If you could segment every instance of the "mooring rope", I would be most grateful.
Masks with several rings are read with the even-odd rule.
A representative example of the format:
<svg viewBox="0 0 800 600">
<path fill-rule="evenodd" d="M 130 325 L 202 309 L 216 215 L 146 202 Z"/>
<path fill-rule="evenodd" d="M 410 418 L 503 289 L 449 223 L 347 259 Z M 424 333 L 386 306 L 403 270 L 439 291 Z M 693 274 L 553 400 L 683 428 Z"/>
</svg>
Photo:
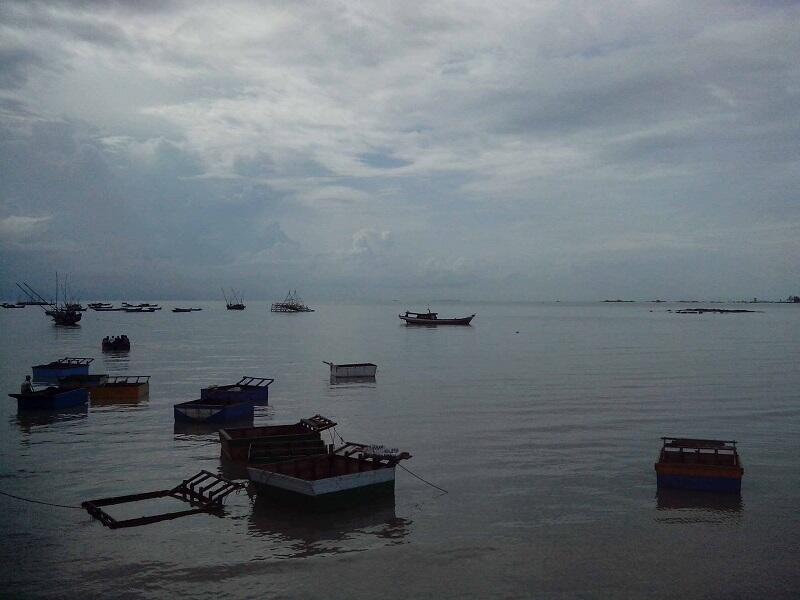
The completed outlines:
<svg viewBox="0 0 800 600">
<path fill-rule="evenodd" d="M 0 495 L 2 495 L 26 502 L 34 503 L 43 505 L 63 508 L 83 510 L 84 509 L 80 506 L 65 505 L 59 504 L 51 503 L 33 499 L 23 497 L 12 494 L 6 492 L 0 491 Z"/>
<path fill-rule="evenodd" d="M 426 480 L 413 472 L 398 462 L 396 466 L 401 468 L 416 478 L 422 481 L 428 485 L 443 492 L 443 493 L 447 494 L 450 492 Z"/>
</svg>

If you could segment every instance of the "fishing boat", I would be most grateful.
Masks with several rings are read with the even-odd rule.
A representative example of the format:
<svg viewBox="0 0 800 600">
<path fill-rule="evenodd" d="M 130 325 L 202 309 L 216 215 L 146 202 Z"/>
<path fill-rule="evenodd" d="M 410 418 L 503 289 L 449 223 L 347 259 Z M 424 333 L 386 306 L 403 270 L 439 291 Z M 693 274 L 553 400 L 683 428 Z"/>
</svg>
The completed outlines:
<svg viewBox="0 0 800 600">
<path fill-rule="evenodd" d="M 375 378 L 377 367 L 374 363 L 360 363 L 336 364 L 326 361 L 321 361 L 325 364 L 329 365 L 331 378 L 339 379 L 356 378 Z"/>
<path fill-rule="evenodd" d="M 88 389 L 84 388 L 68 388 L 52 386 L 37 391 L 8 395 L 18 400 L 18 410 L 45 410 L 62 409 L 81 406 L 87 403 L 89 395 Z"/>
<path fill-rule="evenodd" d="M 111 308 L 114 306 L 110 303 L 99 302 L 95 302 L 93 303 L 89 303 L 87 304 L 88 308 L 95 309 Z"/>
<path fill-rule="evenodd" d="M 243 301 L 243 296 L 232 289 L 230 293 L 230 298 L 226 293 L 224 289 L 222 289 L 223 294 L 226 304 L 227 310 L 244 310 L 246 307 Z"/>
<path fill-rule="evenodd" d="M 214 385 L 201 389 L 201 400 L 247 401 L 259 405 L 267 405 L 269 400 L 269 387 L 275 380 L 271 378 L 250 377 L 246 376 L 234 384 L 218 386 Z"/>
<path fill-rule="evenodd" d="M 13 304 L 5 302 L 1 305 L 4 308 L 12 309 L 17 308 L 25 308 L 25 304 Z"/>
<path fill-rule="evenodd" d="M 94 360 L 93 358 L 77 357 L 64 357 L 64 358 L 44 364 L 36 365 L 32 367 L 33 380 L 40 382 L 57 382 L 60 377 L 65 377 L 79 375 L 88 375 L 89 366 Z"/>
<path fill-rule="evenodd" d="M 221 457 L 232 461 L 244 463 L 249 461 L 251 455 L 262 463 L 281 461 L 306 455 L 325 453 L 326 449 L 325 444 L 321 437 L 321 432 L 336 426 L 335 422 L 318 414 L 310 418 L 302 419 L 295 424 L 219 429 L 219 435 L 221 446 Z"/>
<path fill-rule="evenodd" d="M 171 312 L 178 313 L 186 313 L 191 312 L 202 311 L 202 308 L 197 307 L 197 308 L 191 307 L 193 308 L 188 308 L 174 307 Z"/>
<path fill-rule="evenodd" d="M 104 337 L 101 343 L 102 352 L 110 352 L 129 351 L 131 347 L 129 338 L 125 334 L 118 336 L 108 336 Z"/>
<path fill-rule="evenodd" d="M 59 285 L 58 274 L 56 274 L 56 298 L 54 302 L 47 301 L 34 289 L 26 282 L 16 284 L 25 294 L 29 296 L 34 303 L 42 307 L 49 306 L 49 309 L 44 309 L 45 314 L 53 319 L 56 326 L 76 326 L 82 317 L 82 311 L 86 310 L 74 300 L 67 302 L 67 287 L 65 282 L 63 288 L 64 302 L 59 306 Z"/>
<path fill-rule="evenodd" d="M 471 321 L 477 315 L 473 314 L 467 317 L 443 319 L 438 318 L 438 314 L 429 310 L 425 313 L 421 313 L 406 311 L 404 315 L 398 315 L 400 319 L 404 321 L 408 325 L 424 325 L 428 326 L 449 325 L 470 325 Z"/>
<path fill-rule="evenodd" d="M 271 312 L 289 313 L 310 312 L 314 312 L 314 309 L 309 308 L 297 294 L 296 289 L 293 293 L 291 290 L 283 301 L 274 303 L 271 306 Z"/>
<path fill-rule="evenodd" d="M 149 396 L 149 382 L 150 376 L 125 375 L 123 376 L 108 376 L 105 382 L 95 387 L 91 388 L 91 398 L 93 402 L 98 401 L 125 401 L 136 402 Z"/>
<path fill-rule="evenodd" d="M 115 307 L 110 304 L 106 306 L 88 306 L 93 310 L 99 312 L 121 312 L 126 309 L 123 307 Z"/>
<path fill-rule="evenodd" d="M 215 423 L 214 424 L 229 422 L 252 422 L 254 414 L 254 405 L 251 401 L 241 400 L 211 400 L 198 399 L 174 405 L 174 416 L 175 422 Z"/>
<path fill-rule="evenodd" d="M 741 489 L 741 481 L 744 471 L 741 464 L 736 446 L 736 441 L 662 437 L 662 446 L 655 467 L 658 488 L 666 488 L 739 493 Z"/>
<path fill-rule="evenodd" d="M 259 495 L 303 504 L 312 508 L 335 505 L 350 505 L 354 501 L 368 497 L 394 494 L 396 465 L 402 460 L 411 458 L 411 454 L 379 446 L 371 446 L 349 443 L 333 452 L 273 463 L 251 465 L 247 467 L 248 478 L 255 486 Z"/>
</svg>

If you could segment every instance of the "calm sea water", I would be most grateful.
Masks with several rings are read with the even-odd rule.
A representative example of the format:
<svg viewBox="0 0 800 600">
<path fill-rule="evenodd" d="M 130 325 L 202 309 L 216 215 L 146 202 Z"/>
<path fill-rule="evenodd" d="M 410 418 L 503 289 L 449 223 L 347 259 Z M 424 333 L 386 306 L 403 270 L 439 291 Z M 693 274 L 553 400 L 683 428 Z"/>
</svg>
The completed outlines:
<svg viewBox="0 0 800 600">
<path fill-rule="evenodd" d="M 202 514 L 129 530 L 109 530 L 80 511 L 23 503 L 0 495 L 0 595 L 27 597 L 186 597 L 337 598 L 535 597 L 540 598 L 796 598 L 800 589 L 800 306 L 762 305 L 763 313 L 732 315 L 675 315 L 668 304 L 510 304 L 436 305 L 442 316 L 479 313 L 472 327 L 406 328 L 396 317 L 404 305 L 321 305 L 311 314 L 271 314 L 266 303 L 250 302 L 245 312 L 226 311 L 220 303 L 206 303 L 202 313 L 86 313 L 79 329 L 57 329 L 34 307 L 0 311 L 0 380 L 3 390 L 15 392 L 31 365 L 66 356 L 96 356 L 92 372 L 152 375 L 150 398 L 136 405 L 90 406 L 87 410 L 32 416 L 18 414 L 14 399 L 0 403 L 0 491 L 72 506 L 90 498 L 167 488 L 200 469 L 221 470 L 216 434 L 175 432 L 171 405 L 196 398 L 205 384 L 233 382 L 242 375 L 274 377 L 270 407 L 257 409 L 256 424 L 289 423 L 318 412 L 335 420 L 344 439 L 387 444 L 413 453 L 408 468 L 450 492 L 445 495 L 398 469 L 395 501 L 317 517 L 251 502 L 244 494 L 229 498 L 224 518 Z M 701 494 L 657 495 L 653 467 L 662 434 L 738 439 L 745 470 L 740 500 Z M 331 387 L 323 360 L 378 363 L 377 383 Z M 134 344 L 129 356 L 103 356 L 99 349 L 103 335 L 126 333 Z"/>
</svg>

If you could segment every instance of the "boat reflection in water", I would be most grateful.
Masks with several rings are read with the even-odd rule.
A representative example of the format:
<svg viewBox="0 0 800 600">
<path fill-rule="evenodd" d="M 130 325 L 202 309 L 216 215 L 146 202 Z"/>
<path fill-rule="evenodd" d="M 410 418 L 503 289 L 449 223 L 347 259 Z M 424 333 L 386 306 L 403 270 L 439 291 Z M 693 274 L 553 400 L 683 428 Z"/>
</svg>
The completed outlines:
<svg viewBox="0 0 800 600">
<path fill-rule="evenodd" d="M 88 408 L 86 404 L 82 406 L 64 409 L 50 410 L 33 410 L 21 411 L 9 420 L 16 423 L 20 430 L 26 433 L 31 433 L 34 428 L 52 425 L 58 423 L 81 420 L 86 418 L 88 414 Z"/>
<path fill-rule="evenodd" d="M 368 377 L 339 377 L 334 375 L 330 375 L 330 385 L 347 385 L 360 384 L 366 387 L 375 387 L 376 381 L 376 376 Z"/>
<path fill-rule="evenodd" d="M 281 558 L 302 558 L 363 550 L 376 544 L 385 545 L 402 544 L 410 532 L 411 520 L 397 517 L 395 511 L 395 500 L 393 495 L 375 499 L 368 503 L 328 512 L 310 512 L 300 507 L 259 496 L 252 508 L 247 532 L 254 536 L 268 536 L 280 543 L 280 547 L 270 551 L 282 553 Z"/>
<path fill-rule="evenodd" d="M 102 360 L 104 367 L 104 369 L 110 373 L 120 372 L 121 373 L 128 370 L 130 363 L 130 351 L 110 351 L 102 353 Z"/>
<path fill-rule="evenodd" d="M 727 494 L 702 491 L 667 489 L 659 489 L 656 495 L 656 506 L 659 513 L 655 519 L 667 523 L 718 522 L 740 520 L 743 509 L 743 502 L 740 494 Z"/>
</svg>

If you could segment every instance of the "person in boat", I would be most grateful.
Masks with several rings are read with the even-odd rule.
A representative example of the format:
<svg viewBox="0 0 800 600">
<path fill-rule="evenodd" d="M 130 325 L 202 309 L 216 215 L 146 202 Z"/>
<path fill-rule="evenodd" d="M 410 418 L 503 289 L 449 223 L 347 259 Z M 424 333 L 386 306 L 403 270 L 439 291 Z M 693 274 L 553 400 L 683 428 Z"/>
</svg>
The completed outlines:
<svg viewBox="0 0 800 600">
<path fill-rule="evenodd" d="M 34 393 L 34 390 L 30 375 L 27 375 L 24 382 L 20 385 L 20 394 L 29 394 Z"/>
</svg>

